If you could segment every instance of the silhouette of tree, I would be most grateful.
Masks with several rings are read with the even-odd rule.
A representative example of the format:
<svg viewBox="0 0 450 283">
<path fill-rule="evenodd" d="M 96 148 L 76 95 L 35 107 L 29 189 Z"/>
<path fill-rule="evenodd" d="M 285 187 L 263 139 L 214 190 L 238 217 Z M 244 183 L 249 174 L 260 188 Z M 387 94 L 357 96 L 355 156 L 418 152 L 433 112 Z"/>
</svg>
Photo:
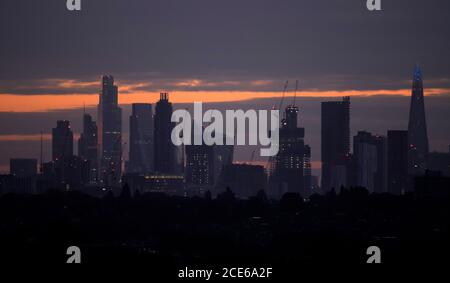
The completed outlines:
<svg viewBox="0 0 450 283">
<path fill-rule="evenodd" d="M 212 200 L 212 195 L 210 191 L 208 190 L 207 190 L 204 195 L 204 199 L 209 202 L 210 201 Z"/>
<path fill-rule="evenodd" d="M 289 192 L 283 195 L 280 201 L 281 210 L 285 212 L 292 213 L 298 212 L 302 209 L 304 201 L 301 195 L 297 193 Z"/>
<path fill-rule="evenodd" d="M 126 182 L 122 188 L 122 190 L 120 196 L 121 199 L 127 200 L 131 199 L 131 191 L 129 186 Z"/>
</svg>

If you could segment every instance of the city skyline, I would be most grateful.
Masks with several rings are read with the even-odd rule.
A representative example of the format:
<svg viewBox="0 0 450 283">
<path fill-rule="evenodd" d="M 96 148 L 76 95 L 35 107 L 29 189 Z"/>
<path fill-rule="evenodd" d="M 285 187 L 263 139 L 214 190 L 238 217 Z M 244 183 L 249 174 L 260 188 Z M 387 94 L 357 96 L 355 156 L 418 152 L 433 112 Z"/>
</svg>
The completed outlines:
<svg viewBox="0 0 450 283">
<path fill-rule="evenodd" d="M 170 134 L 175 124 L 169 120 L 173 109 L 168 93 L 160 93 L 160 99 L 155 106 L 155 115 L 152 114 L 152 103 L 132 103 L 132 112 L 129 121 L 131 133 L 128 140 L 122 144 L 122 109 L 118 106 L 119 88 L 111 75 L 103 75 L 101 82 L 98 110 L 99 129 L 84 107 L 82 116 L 83 130 L 78 139 L 78 151 L 76 155 L 83 160 L 74 158 L 74 135 L 68 120 L 57 120 L 57 127 L 52 129 L 52 162 L 45 162 L 41 153 L 39 170 L 45 177 L 52 169 L 63 180 L 75 177 L 65 175 L 73 168 L 79 168 L 79 174 L 83 174 L 85 165 L 90 167 L 88 176 L 82 176 L 82 184 L 88 184 L 109 187 L 121 186 L 121 179 L 131 180 L 131 175 L 122 176 L 122 169 L 127 174 L 163 174 L 177 176 L 182 175 L 204 190 L 214 188 L 219 179 L 220 173 L 224 168 L 211 167 L 215 162 L 215 150 L 199 147 L 187 148 L 174 146 L 170 140 Z M 350 134 L 351 114 L 350 97 L 343 97 L 341 101 L 321 101 L 321 151 L 322 159 L 320 188 L 325 192 L 333 188 L 353 186 L 362 186 L 373 192 L 389 191 L 392 183 L 397 184 L 401 180 L 402 186 L 394 185 L 402 194 L 412 186 L 406 180 L 411 176 L 419 174 L 408 169 L 406 174 L 400 169 L 389 169 L 392 164 L 411 168 L 411 157 L 421 156 L 421 168 L 427 169 L 428 147 L 428 134 L 421 125 L 425 125 L 425 116 L 422 75 L 420 67 L 416 65 L 413 73 L 408 130 L 402 131 L 387 129 L 387 134 L 373 136 L 368 132 L 358 129 L 358 135 L 354 136 L 353 151 L 350 150 L 351 138 Z M 286 105 L 280 125 L 280 152 L 265 165 L 269 177 L 268 182 L 273 195 L 281 196 L 285 192 L 299 192 L 306 197 L 313 192 L 312 179 L 311 152 L 315 149 L 304 143 L 305 129 L 297 127 L 299 109 L 296 105 L 296 95 L 293 99 L 293 104 L 283 103 L 288 81 L 279 102 L 282 111 Z M 414 140 L 417 136 L 416 123 L 418 127 L 421 140 L 426 140 L 426 150 L 418 155 Z M 392 152 L 402 152 L 403 144 L 408 156 L 406 164 L 399 159 L 395 161 L 391 158 Z M 130 155 L 126 161 L 122 154 L 128 141 L 130 146 Z M 247 163 L 254 163 L 255 149 L 250 159 Z M 192 157 L 194 148 L 198 152 Z M 213 180 L 211 174 L 217 175 Z"/>
<path fill-rule="evenodd" d="M 294 281 L 316 271 L 298 268 L 312 264 L 324 272 L 328 266 L 372 264 L 436 267 L 447 262 L 450 251 L 450 0 L 214 0 L 45 0 L 0 0 L 0 262 L 5 266 L 79 264 L 129 267 L 145 266 L 146 278 L 169 280 L 265 279 L 276 282 Z"/>
<path fill-rule="evenodd" d="M 378 134 L 384 134 L 389 128 L 389 123 L 392 123 L 392 128 L 403 129 L 407 128 L 407 123 L 409 108 L 409 97 L 395 97 L 391 98 L 375 97 L 371 98 L 365 97 L 354 97 L 355 101 L 360 101 L 358 107 L 352 115 L 356 115 L 356 120 L 363 115 L 366 120 L 370 118 L 364 114 L 368 112 L 386 111 L 385 120 L 380 122 L 381 117 L 376 114 L 369 119 L 374 120 L 361 127 L 361 122 L 352 123 L 352 136 L 359 130 L 368 130 L 373 133 Z M 9 156 L 3 156 L 4 164 L 1 171 L 8 172 L 9 157 L 31 157 L 39 158 L 40 131 L 44 130 L 44 156 L 45 160 L 49 160 L 48 154 L 50 150 L 48 142 L 50 141 L 50 132 L 51 126 L 40 128 L 43 124 L 39 122 L 39 128 L 31 128 L 28 131 L 29 126 L 24 124 L 25 131 L 38 132 L 35 134 L 24 134 L 0 135 L 0 142 L 7 144 L 15 144 L 21 148 L 21 151 L 9 151 Z M 427 100 L 430 105 L 425 105 L 429 109 L 433 109 L 433 112 L 428 111 L 428 119 L 432 119 L 429 132 L 430 136 L 430 151 L 445 151 L 448 147 L 448 137 L 445 131 L 437 130 L 444 125 L 445 121 L 445 106 L 450 100 L 443 97 L 436 97 L 434 103 L 433 98 Z M 306 128 L 309 133 L 313 132 L 313 141 L 310 140 L 311 136 L 307 137 L 307 142 L 312 144 L 316 149 L 320 140 L 317 131 L 321 126 L 310 120 L 317 116 L 317 106 L 320 106 L 320 102 L 330 98 L 316 98 L 312 99 L 298 98 L 298 104 L 306 106 L 302 110 L 306 111 Z M 44 123 L 50 117 L 59 117 L 54 119 L 69 120 L 74 124 L 78 124 L 76 131 L 72 125 L 74 132 L 74 138 L 78 139 L 82 129 L 80 117 L 84 111 L 89 112 L 90 115 L 96 117 L 96 108 L 91 107 L 73 110 L 45 113 L 36 113 L 34 120 L 44 119 Z M 370 102 L 373 100 L 377 106 L 378 104 L 377 100 L 383 100 L 387 102 L 391 100 L 394 102 L 393 107 L 404 113 L 400 119 L 392 120 L 386 115 L 397 116 L 390 113 L 380 105 L 379 108 L 373 108 Z M 267 109 L 278 103 L 279 98 L 255 101 L 262 108 Z M 250 155 L 238 150 L 237 161 L 249 161 Z M 128 119 L 123 117 L 123 121 L 125 140 L 128 140 Z M 313 167 L 317 170 L 317 161 L 321 159 L 316 150 L 313 154 Z M 174 104 L 175 108 L 185 108 L 191 106 L 188 104 Z M 248 107 L 250 102 L 238 104 L 243 109 Z M 18 117 L 19 113 L 13 114 L 4 114 L 4 116 L 10 115 L 14 117 Z M 125 159 L 128 159 L 128 152 L 124 152 Z M 212 104 L 208 107 L 214 108 L 216 104 Z M 9 127 L 6 124 L 2 127 Z M 51 125 L 54 123 L 49 121 Z M 27 146 L 26 150 L 23 146 Z"/>
</svg>

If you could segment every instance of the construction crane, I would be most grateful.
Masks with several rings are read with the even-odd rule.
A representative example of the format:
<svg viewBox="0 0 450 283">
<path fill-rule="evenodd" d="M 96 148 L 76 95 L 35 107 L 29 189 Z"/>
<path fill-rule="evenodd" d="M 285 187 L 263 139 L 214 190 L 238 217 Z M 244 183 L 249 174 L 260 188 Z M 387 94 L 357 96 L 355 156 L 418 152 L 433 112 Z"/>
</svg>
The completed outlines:
<svg viewBox="0 0 450 283">
<path fill-rule="evenodd" d="M 281 111 L 281 107 L 282 108 L 285 96 L 288 87 L 289 81 L 286 81 L 284 86 L 282 94 L 279 105 L 278 109 L 273 109 Z M 270 168 L 273 158 L 273 156 L 270 156 L 267 161 L 266 168 L 268 171 L 269 174 L 271 170 L 271 168 Z"/>
<path fill-rule="evenodd" d="M 279 105 L 278 110 L 281 111 L 283 104 L 284 100 L 287 90 L 289 82 L 290 81 L 286 81 L 284 87 L 282 94 L 282 96 L 280 100 L 280 104 Z"/>
</svg>

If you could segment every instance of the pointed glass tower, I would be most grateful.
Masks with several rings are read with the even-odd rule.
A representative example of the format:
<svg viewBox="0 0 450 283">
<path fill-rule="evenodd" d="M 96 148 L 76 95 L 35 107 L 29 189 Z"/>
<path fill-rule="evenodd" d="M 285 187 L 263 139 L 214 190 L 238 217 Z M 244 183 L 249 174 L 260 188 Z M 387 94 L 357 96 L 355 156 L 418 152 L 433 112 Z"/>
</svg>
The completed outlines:
<svg viewBox="0 0 450 283">
<path fill-rule="evenodd" d="M 408 131 L 409 155 L 409 174 L 416 175 L 423 173 L 426 168 L 426 161 L 429 150 L 427 131 L 425 113 L 422 74 L 420 67 L 417 64 L 415 67 L 412 87 L 412 91 L 409 120 Z"/>
</svg>

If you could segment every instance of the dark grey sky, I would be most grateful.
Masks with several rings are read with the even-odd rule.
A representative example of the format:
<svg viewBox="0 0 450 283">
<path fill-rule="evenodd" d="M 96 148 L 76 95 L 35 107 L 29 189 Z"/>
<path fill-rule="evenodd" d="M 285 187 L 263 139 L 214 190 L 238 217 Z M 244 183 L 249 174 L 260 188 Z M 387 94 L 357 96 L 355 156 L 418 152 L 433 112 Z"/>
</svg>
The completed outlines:
<svg viewBox="0 0 450 283">
<path fill-rule="evenodd" d="M 430 87 L 450 87 L 450 16 L 450 0 L 382 0 L 382 12 L 369 12 L 366 8 L 366 0 L 190 0 L 82 0 L 82 12 L 70 12 L 65 9 L 66 0 L 1 0 L 0 5 L 0 92 L 31 94 L 45 89 L 17 90 L 17 85 L 32 84 L 32 79 L 65 78 L 84 80 L 96 78 L 103 73 L 111 73 L 123 80 L 152 81 L 193 78 L 215 81 L 281 80 L 301 78 L 303 89 L 401 89 L 410 78 L 413 65 L 418 61 L 423 67 Z M 259 87 L 264 90 L 280 90 L 278 84 Z M 236 88 L 250 88 L 244 84 Z"/>
</svg>

